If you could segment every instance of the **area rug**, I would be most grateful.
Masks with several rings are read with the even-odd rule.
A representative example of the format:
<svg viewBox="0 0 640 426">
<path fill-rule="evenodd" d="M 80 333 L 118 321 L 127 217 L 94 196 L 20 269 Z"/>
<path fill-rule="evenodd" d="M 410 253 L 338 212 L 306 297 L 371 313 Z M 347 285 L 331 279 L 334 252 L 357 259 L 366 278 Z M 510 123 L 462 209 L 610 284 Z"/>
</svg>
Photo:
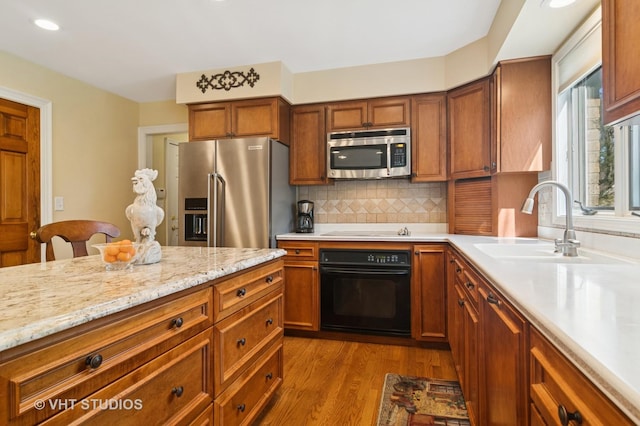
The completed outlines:
<svg viewBox="0 0 640 426">
<path fill-rule="evenodd" d="M 403 376 L 396 374 L 388 373 L 385 377 L 385 382 L 379 410 L 377 426 L 417 426 L 428 425 L 465 426 L 470 425 L 465 403 L 459 383 L 455 381 L 448 381 L 436 379 L 407 376 Z"/>
</svg>

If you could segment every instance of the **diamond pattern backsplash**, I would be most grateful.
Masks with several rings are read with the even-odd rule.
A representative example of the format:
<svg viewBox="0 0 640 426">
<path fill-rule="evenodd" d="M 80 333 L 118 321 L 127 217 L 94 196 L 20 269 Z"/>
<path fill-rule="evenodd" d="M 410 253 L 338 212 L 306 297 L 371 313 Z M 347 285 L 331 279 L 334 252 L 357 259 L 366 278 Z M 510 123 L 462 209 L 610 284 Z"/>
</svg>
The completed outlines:
<svg viewBox="0 0 640 426">
<path fill-rule="evenodd" d="M 447 223 L 446 196 L 446 182 L 428 183 L 410 183 L 405 179 L 384 179 L 382 180 L 344 181 L 336 181 L 334 185 L 322 186 L 298 186 L 298 200 L 307 199 L 314 202 L 314 223 Z"/>
</svg>

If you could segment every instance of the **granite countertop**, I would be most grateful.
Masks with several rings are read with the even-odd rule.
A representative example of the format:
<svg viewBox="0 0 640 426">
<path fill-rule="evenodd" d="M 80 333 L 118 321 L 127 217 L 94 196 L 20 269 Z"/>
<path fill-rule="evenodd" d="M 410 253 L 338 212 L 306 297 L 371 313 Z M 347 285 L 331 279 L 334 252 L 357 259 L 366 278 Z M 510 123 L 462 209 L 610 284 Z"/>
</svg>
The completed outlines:
<svg viewBox="0 0 640 426">
<path fill-rule="evenodd" d="M 159 263 L 148 265 L 138 265 L 129 271 L 106 271 L 99 255 L 12 267 L 0 268 L 0 310 L 3 319 L 0 323 L 0 351 L 130 308 L 283 256 L 287 252 L 279 249 L 254 249 L 175 247 L 162 247 L 162 259 Z"/>
<path fill-rule="evenodd" d="M 345 231 L 345 227 L 334 231 L 326 229 L 314 234 L 289 234 L 278 236 L 278 240 L 350 241 L 422 242 L 448 242 L 468 258 L 489 281 L 496 286 L 511 303 L 569 359 L 625 412 L 640 425 L 640 365 L 637 361 L 640 350 L 640 259 L 620 259 L 625 261 L 608 263 L 602 260 L 592 264 L 585 258 L 582 263 L 563 259 L 526 259 L 515 257 L 497 257 L 487 254 L 487 245 L 509 244 L 503 247 L 508 251 L 521 244 L 538 244 L 545 247 L 551 246 L 553 242 L 535 239 L 483 237 L 414 231 L 408 236 L 396 236 L 391 229 L 375 230 L 367 229 Z"/>
</svg>

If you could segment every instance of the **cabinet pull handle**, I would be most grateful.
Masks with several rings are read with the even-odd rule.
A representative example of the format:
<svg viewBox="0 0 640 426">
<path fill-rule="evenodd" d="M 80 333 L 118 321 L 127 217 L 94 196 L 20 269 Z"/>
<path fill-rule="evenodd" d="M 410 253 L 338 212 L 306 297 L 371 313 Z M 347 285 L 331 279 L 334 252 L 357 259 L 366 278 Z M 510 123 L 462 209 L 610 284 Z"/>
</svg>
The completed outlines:
<svg viewBox="0 0 640 426">
<path fill-rule="evenodd" d="M 468 289 L 472 290 L 475 286 L 472 282 L 468 281 L 465 284 L 465 285 Z"/>
<path fill-rule="evenodd" d="M 582 424 L 582 417 L 579 411 L 577 410 L 574 412 L 568 412 L 563 405 L 558 405 L 558 416 L 560 421 L 563 426 L 568 426 L 570 421 L 574 421 L 578 424 Z"/>
<path fill-rule="evenodd" d="M 300 250 L 298 249 L 296 249 L 295 252 L 295 254 L 300 254 Z"/>
<path fill-rule="evenodd" d="M 274 279 L 272 275 L 270 275 L 266 277 L 266 282 L 268 283 L 272 283 Z"/>
<path fill-rule="evenodd" d="M 97 355 L 91 355 L 86 358 L 85 363 L 87 365 L 92 369 L 96 369 L 100 367 L 103 361 L 103 357 L 99 354 L 95 354 Z"/>
<path fill-rule="evenodd" d="M 244 346 L 246 343 L 246 338 L 241 338 L 237 340 L 237 345 L 240 346 Z"/>
<path fill-rule="evenodd" d="M 455 263 L 455 259 L 450 259 L 449 262 L 450 264 L 454 264 Z"/>
<path fill-rule="evenodd" d="M 484 165 L 483 168 L 484 171 L 486 172 L 490 171 L 490 167 L 486 165 Z"/>
<path fill-rule="evenodd" d="M 246 289 L 244 288 L 240 288 L 242 289 L 238 289 L 236 294 L 238 298 L 239 297 L 244 297 L 246 294 Z"/>
<path fill-rule="evenodd" d="M 176 395 L 176 397 L 181 397 L 183 394 L 184 390 L 183 386 L 176 386 L 178 387 L 173 387 L 171 391 L 172 394 Z"/>
<path fill-rule="evenodd" d="M 457 267 L 455 271 L 457 272 L 455 273 L 461 273 L 462 271 L 460 267 Z"/>
<path fill-rule="evenodd" d="M 463 307 L 465 303 L 464 300 L 465 299 L 459 299 L 458 301 L 458 305 L 461 307 Z"/>
<path fill-rule="evenodd" d="M 239 404 L 237 407 L 237 410 L 241 412 L 244 412 L 246 408 L 246 406 L 243 402 L 243 404 Z"/>
<path fill-rule="evenodd" d="M 176 327 L 177 328 L 181 328 L 184 322 L 184 321 L 182 317 L 180 317 L 173 319 L 171 322 L 172 326 Z"/>
<path fill-rule="evenodd" d="M 487 302 L 493 304 L 500 306 L 501 304 L 500 300 L 494 295 L 491 293 L 489 293 L 486 298 Z"/>
<path fill-rule="evenodd" d="M 265 376 L 267 380 L 271 380 L 273 378 L 273 374 L 270 372 L 265 375 L 267 376 Z"/>
<path fill-rule="evenodd" d="M 268 318 L 266 321 L 267 326 L 268 325 L 272 325 L 273 324 L 273 320 L 272 318 Z"/>
</svg>

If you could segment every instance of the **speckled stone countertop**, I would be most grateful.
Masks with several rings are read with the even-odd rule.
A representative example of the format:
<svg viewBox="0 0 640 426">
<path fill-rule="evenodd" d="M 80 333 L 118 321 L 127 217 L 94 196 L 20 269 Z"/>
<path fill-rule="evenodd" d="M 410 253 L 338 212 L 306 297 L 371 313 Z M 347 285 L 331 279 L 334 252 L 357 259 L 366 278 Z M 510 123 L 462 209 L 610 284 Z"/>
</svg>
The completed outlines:
<svg viewBox="0 0 640 426">
<path fill-rule="evenodd" d="M 542 258 L 538 260 L 506 256 L 501 258 L 487 254 L 492 245 L 495 252 L 515 251 L 525 244 L 534 244 L 547 249 L 553 242 L 535 239 L 483 237 L 436 233 L 413 232 L 408 236 L 398 236 L 390 229 L 379 231 L 370 228 L 352 231 L 324 229 L 314 234 L 287 234 L 278 236 L 279 241 L 296 241 L 311 240 L 319 242 L 334 241 L 409 243 L 432 242 L 448 242 L 469 259 L 498 290 L 580 370 L 633 420 L 640 425 L 640 319 L 640 262 L 637 258 L 622 262 L 600 260 L 592 264 L 586 256 L 582 259 Z"/>
<path fill-rule="evenodd" d="M 287 252 L 279 249 L 246 249 L 179 247 L 162 247 L 162 259 L 159 263 L 148 265 L 138 265 L 129 271 L 106 271 L 98 255 L 14 267 L 0 268 L 0 351 L 133 307 L 283 256 Z"/>
</svg>

